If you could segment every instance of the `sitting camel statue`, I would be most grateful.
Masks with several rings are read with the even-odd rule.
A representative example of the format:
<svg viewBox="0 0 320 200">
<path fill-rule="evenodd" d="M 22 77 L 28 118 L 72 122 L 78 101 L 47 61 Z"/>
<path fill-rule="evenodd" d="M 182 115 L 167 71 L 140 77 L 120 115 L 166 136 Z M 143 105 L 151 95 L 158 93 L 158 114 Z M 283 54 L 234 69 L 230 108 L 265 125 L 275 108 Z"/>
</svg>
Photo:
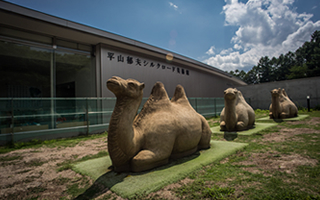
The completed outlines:
<svg viewBox="0 0 320 200">
<path fill-rule="evenodd" d="M 136 115 L 143 96 L 143 92 L 144 84 L 132 79 L 125 80 L 119 77 L 112 77 L 107 82 L 107 86 L 110 91 L 114 93 L 117 99 L 115 107 L 110 120 L 108 135 L 108 149 L 110 157 L 112 161 L 114 171 L 118 172 L 127 171 L 139 172 L 151 169 L 168 163 L 169 158 L 178 158 L 190 155 L 200 149 L 210 148 L 211 132 L 210 128 L 205 118 L 193 109 L 188 100 L 182 86 L 178 85 L 171 101 L 168 96 L 163 84 L 158 81 L 153 88 L 150 97 L 144 105 L 140 113 Z"/>
<path fill-rule="evenodd" d="M 277 89 L 273 89 L 271 92 L 272 102 L 269 109 L 270 112 L 269 113 L 270 119 L 280 119 L 296 117 L 298 116 L 298 110 L 294 103 L 290 100 L 287 94 L 284 89 L 279 88 Z"/>
<path fill-rule="evenodd" d="M 229 88 L 224 91 L 224 98 L 225 106 L 222 111 L 220 117 L 220 125 L 221 131 L 229 131 L 227 132 L 236 131 L 240 131 L 248 129 L 253 128 L 255 121 L 255 115 L 254 111 L 250 105 L 246 102 L 242 94 L 239 90 L 231 88 Z"/>
</svg>

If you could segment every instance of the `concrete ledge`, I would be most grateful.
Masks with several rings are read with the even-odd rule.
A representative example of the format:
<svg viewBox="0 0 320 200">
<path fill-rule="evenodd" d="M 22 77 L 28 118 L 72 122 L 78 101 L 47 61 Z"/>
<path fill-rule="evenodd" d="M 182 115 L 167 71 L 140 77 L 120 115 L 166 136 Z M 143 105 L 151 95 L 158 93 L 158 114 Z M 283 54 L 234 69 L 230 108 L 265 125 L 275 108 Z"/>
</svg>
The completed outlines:
<svg viewBox="0 0 320 200">
<path fill-rule="evenodd" d="M 243 131 L 234 132 L 230 132 L 220 131 L 220 126 L 216 126 L 211 128 L 212 133 L 218 134 L 222 134 L 226 135 L 230 137 L 234 136 L 235 138 L 238 135 L 251 135 L 255 134 L 260 131 L 270 127 L 278 125 L 275 123 L 255 123 L 255 128 Z M 228 140 L 227 137 L 226 139 Z"/>
<path fill-rule="evenodd" d="M 112 165 L 109 156 L 103 157 L 82 162 L 74 165 L 73 170 L 79 173 L 90 176 L 95 182 L 88 190 L 78 197 L 85 198 L 91 198 L 96 197 L 95 194 L 108 189 L 120 196 L 124 198 L 129 198 L 141 194 L 147 194 L 156 191 L 169 184 L 175 182 L 184 178 L 195 170 L 200 169 L 201 167 L 220 160 L 232 154 L 248 145 L 247 143 L 240 143 L 220 141 L 211 141 L 211 148 L 206 150 L 200 151 L 188 157 L 170 161 L 170 163 L 166 165 L 149 171 L 138 173 L 116 173 L 107 169 Z"/>
<path fill-rule="evenodd" d="M 293 118 L 279 119 L 270 119 L 268 115 L 268 117 L 260 118 L 256 119 L 256 121 L 267 122 L 277 122 L 279 123 L 285 121 L 297 121 L 302 120 L 308 117 L 310 115 L 298 115 L 298 116 Z"/>
</svg>

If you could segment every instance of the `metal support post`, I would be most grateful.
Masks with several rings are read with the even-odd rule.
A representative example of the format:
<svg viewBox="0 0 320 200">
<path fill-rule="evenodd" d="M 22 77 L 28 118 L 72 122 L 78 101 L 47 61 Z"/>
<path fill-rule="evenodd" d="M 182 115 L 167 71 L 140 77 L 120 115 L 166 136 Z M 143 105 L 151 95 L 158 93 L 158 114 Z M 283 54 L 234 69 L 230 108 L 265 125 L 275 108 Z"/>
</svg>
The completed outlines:
<svg viewBox="0 0 320 200">
<path fill-rule="evenodd" d="M 307 104 L 308 112 L 310 112 L 310 96 L 307 96 Z"/>
<path fill-rule="evenodd" d="M 213 116 L 217 117 L 216 111 L 217 113 L 216 104 L 216 98 L 214 98 L 214 111 L 215 115 Z"/>
<path fill-rule="evenodd" d="M 197 98 L 195 98 L 195 103 L 196 111 L 198 112 L 197 102 Z"/>
<path fill-rule="evenodd" d="M 11 144 L 14 145 L 14 108 L 13 99 L 12 97 L 11 104 L 11 115 L 12 113 L 11 117 L 12 121 L 11 120 L 12 126 L 11 141 Z"/>
<path fill-rule="evenodd" d="M 86 112 L 87 126 L 87 135 L 89 135 L 89 117 L 88 104 L 88 98 L 86 98 Z"/>
</svg>

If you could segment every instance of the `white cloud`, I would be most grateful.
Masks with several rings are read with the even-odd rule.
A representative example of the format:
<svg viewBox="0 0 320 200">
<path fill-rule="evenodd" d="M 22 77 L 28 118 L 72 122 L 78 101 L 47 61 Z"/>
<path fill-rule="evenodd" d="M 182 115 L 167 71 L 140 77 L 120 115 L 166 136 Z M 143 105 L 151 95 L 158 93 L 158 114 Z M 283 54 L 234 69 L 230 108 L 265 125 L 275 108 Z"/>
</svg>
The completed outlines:
<svg viewBox="0 0 320 200">
<path fill-rule="evenodd" d="M 239 27 L 232 38 L 233 48 L 226 49 L 215 55 L 203 61 L 204 62 L 215 67 L 225 70 L 232 70 L 251 67 L 257 64 L 259 60 L 262 56 L 277 57 L 281 54 L 285 54 L 289 51 L 294 51 L 306 41 L 310 40 L 311 34 L 316 30 L 320 29 L 320 21 L 313 22 L 309 19 L 314 15 L 305 13 L 298 13 L 291 7 L 295 0 L 249 0 L 246 4 L 242 3 L 237 0 L 225 0 L 226 4 L 223 8 L 223 12 L 225 15 L 225 26 L 235 26 Z"/>
<path fill-rule="evenodd" d="M 170 7 L 172 7 L 176 12 L 177 10 L 180 14 L 182 13 L 178 10 L 178 6 L 174 4 L 171 2 L 169 2 Z"/>
<path fill-rule="evenodd" d="M 171 2 L 169 2 L 170 6 L 174 8 L 176 11 L 178 8 L 179 7 Z"/>
<path fill-rule="evenodd" d="M 206 53 L 206 54 L 211 55 L 215 55 L 215 51 L 214 53 L 215 48 L 216 47 L 212 46 L 210 48 Z"/>
<path fill-rule="evenodd" d="M 229 54 L 233 52 L 233 49 L 231 48 L 227 49 L 225 49 L 220 52 L 220 55 L 225 55 Z"/>
<path fill-rule="evenodd" d="M 238 44 L 235 44 L 233 48 L 237 50 L 243 49 L 241 48 L 243 47 Z"/>
</svg>

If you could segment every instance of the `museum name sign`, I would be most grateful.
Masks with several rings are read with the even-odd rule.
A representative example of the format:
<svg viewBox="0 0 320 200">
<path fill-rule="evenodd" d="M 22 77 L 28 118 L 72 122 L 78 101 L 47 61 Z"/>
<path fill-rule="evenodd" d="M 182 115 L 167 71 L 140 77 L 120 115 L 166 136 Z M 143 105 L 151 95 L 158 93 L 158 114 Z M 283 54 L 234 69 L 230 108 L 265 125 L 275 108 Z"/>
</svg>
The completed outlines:
<svg viewBox="0 0 320 200">
<path fill-rule="evenodd" d="M 178 74 L 183 75 L 189 76 L 190 74 L 189 70 L 179 67 L 173 66 L 166 64 L 161 63 L 152 61 L 138 57 L 136 57 L 128 55 L 123 55 L 125 54 L 109 51 L 107 51 L 107 60 L 110 62 L 117 62 L 118 64 L 121 63 L 128 65 L 139 67 L 146 67 L 153 68 L 156 70 L 166 70 L 169 72 Z"/>
</svg>

